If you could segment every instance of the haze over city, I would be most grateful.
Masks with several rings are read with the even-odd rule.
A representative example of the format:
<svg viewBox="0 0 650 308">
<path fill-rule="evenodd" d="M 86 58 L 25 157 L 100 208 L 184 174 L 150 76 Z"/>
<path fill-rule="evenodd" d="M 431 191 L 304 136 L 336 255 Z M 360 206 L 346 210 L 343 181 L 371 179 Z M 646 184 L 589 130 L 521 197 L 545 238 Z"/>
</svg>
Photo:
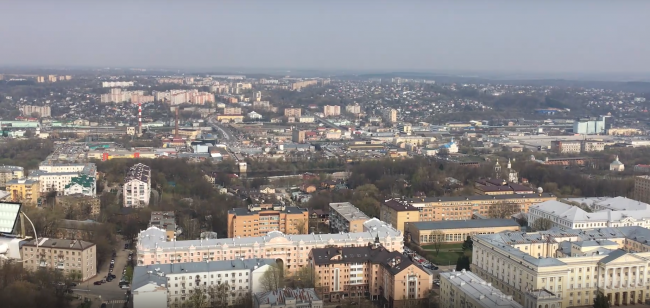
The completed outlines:
<svg viewBox="0 0 650 308">
<path fill-rule="evenodd" d="M 404 1 L 398 2 L 376 1 L 190 1 L 161 3 L 157 1 L 134 1 L 89 2 L 64 0 L 55 2 L 28 1 L 4 3 L 0 15 L 0 40 L 5 43 L 0 51 L 0 66 L 108 66 L 188 68 L 295 69 L 359 70 L 482 71 L 568 73 L 584 72 L 603 73 L 644 73 L 650 71 L 650 45 L 645 32 L 650 26 L 646 13 L 650 10 L 650 1 L 542 1 L 529 2 L 509 1 Z"/>
</svg>

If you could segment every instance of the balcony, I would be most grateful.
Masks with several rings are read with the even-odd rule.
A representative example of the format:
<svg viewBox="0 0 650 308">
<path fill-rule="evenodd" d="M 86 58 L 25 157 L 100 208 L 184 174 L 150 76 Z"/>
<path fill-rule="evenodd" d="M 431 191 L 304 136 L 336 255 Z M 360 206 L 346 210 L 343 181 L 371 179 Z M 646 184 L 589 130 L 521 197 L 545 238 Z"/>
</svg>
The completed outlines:
<svg viewBox="0 0 650 308">
<path fill-rule="evenodd" d="M 62 270 L 66 267 L 64 267 L 64 263 L 59 263 L 56 265 L 56 269 Z"/>
</svg>

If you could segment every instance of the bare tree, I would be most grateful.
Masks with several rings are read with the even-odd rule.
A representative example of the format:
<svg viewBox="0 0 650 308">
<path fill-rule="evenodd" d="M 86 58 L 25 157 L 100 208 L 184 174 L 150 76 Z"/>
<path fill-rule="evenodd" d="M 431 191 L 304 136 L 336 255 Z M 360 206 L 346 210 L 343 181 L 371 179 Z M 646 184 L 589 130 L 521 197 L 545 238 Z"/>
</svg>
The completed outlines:
<svg viewBox="0 0 650 308">
<path fill-rule="evenodd" d="M 193 293 L 182 303 L 182 308 L 204 308 L 209 307 L 209 303 L 206 292 L 200 288 L 196 287 L 193 291 L 192 289 Z"/>
<path fill-rule="evenodd" d="M 231 289 L 230 285 L 226 282 L 227 283 L 218 284 L 214 286 L 211 286 L 208 292 L 210 296 L 211 302 L 210 308 L 223 308 L 228 307 L 229 303 L 228 298 L 229 298 L 230 290 Z"/>
<path fill-rule="evenodd" d="M 538 218 L 530 226 L 533 231 L 544 231 L 549 229 L 553 227 L 553 223 L 550 219 L 544 218 Z"/>
<path fill-rule="evenodd" d="M 295 232 L 297 233 L 294 234 L 307 234 L 308 232 L 308 221 L 305 219 L 295 219 L 297 220 L 293 220 L 292 223 L 296 231 Z"/>
<path fill-rule="evenodd" d="M 269 267 L 263 275 L 260 281 L 262 286 L 265 291 L 269 291 L 276 290 L 280 288 L 284 287 L 283 270 L 279 264 L 275 263 L 269 266 Z"/>
<path fill-rule="evenodd" d="M 445 235 L 442 231 L 438 230 L 432 230 L 430 234 L 431 242 L 435 250 L 436 256 L 438 255 L 441 247 L 445 239 Z"/>
<path fill-rule="evenodd" d="M 489 217 L 494 218 L 508 218 L 512 215 L 521 211 L 520 205 L 515 203 L 497 203 L 489 207 L 488 213 Z"/>
</svg>

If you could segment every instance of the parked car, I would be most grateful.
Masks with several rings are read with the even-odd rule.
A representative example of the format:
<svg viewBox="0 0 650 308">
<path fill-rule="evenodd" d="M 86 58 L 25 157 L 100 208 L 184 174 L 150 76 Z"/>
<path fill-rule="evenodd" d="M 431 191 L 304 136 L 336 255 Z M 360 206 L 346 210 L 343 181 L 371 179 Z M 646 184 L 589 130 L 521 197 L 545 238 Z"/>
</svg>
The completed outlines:
<svg viewBox="0 0 650 308">
<path fill-rule="evenodd" d="M 106 280 L 108 282 L 110 282 L 114 279 L 110 276 L 108 276 Z"/>
<path fill-rule="evenodd" d="M 92 284 L 97 285 L 101 285 L 102 283 L 102 281 L 96 281 Z"/>
</svg>

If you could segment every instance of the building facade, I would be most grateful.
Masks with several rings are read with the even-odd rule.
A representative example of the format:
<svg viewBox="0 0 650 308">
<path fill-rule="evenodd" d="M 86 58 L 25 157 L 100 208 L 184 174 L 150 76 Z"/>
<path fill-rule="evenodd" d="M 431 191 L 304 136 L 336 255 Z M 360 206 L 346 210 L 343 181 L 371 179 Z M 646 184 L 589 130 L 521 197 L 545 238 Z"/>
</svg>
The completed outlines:
<svg viewBox="0 0 650 308">
<path fill-rule="evenodd" d="M 208 262 L 193 262 L 170 264 L 160 264 L 144 266 L 139 266 L 134 269 L 132 289 L 134 308 L 151 308 L 166 307 L 179 308 L 183 306 L 193 294 L 199 290 L 204 292 L 207 302 L 229 306 L 242 303 L 246 297 L 253 293 L 261 292 L 263 288 L 260 281 L 263 275 L 276 260 L 270 259 L 237 259 L 233 260 Z M 164 306 L 152 306 L 159 303 L 164 303 Z"/>
<path fill-rule="evenodd" d="M 40 196 L 40 185 L 39 181 L 26 179 L 17 179 L 6 182 L 6 190 L 10 193 L 10 197 L 11 201 L 16 202 L 23 202 L 30 205 L 36 205 Z"/>
<path fill-rule="evenodd" d="M 650 237 L 650 230 L 642 227 L 603 228 L 590 230 L 554 229 L 537 233 L 522 233 L 516 232 L 485 235 L 477 235 L 473 237 L 473 255 L 471 267 L 473 272 L 521 304 L 529 304 L 531 299 L 530 291 L 543 290 L 554 296 L 536 296 L 536 300 L 553 300 L 559 302 L 559 307 L 567 307 L 592 305 L 597 292 L 601 290 L 613 306 L 642 303 L 650 298 L 648 264 L 647 259 L 650 255 L 650 247 L 645 239 Z"/>
<path fill-rule="evenodd" d="M 309 217 L 307 209 L 296 207 L 280 205 L 261 206 L 259 205 L 249 205 L 248 208 L 235 208 L 228 211 L 227 229 L 229 238 L 242 237 L 257 237 L 266 235 L 272 231 L 279 231 L 285 234 L 308 234 L 308 221 Z"/>
<path fill-rule="evenodd" d="M 432 273 L 415 263 L 408 257 L 399 252 L 387 250 L 379 244 L 377 238 L 376 243 L 360 247 L 333 247 L 312 249 L 310 256 L 310 263 L 317 278 L 316 288 L 322 296 L 324 300 L 335 301 L 345 298 L 361 297 L 368 294 L 372 300 L 381 300 L 389 305 L 387 307 L 394 307 L 396 301 L 426 299 L 433 285 L 433 277 Z"/>
<path fill-rule="evenodd" d="M 92 197 L 96 195 L 96 181 L 94 177 L 90 177 L 87 175 L 79 175 L 81 176 L 71 178 L 70 184 L 65 185 L 63 195 L 72 195 L 79 194 Z"/>
<path fill-rule="evenodd" d="M 291 117 L 300 118 L 302 114 L 301 112 L 301 108 L 285 108 L 284 112 L 284 116 L 287 117 Z"/>
<path fill-rule="evenodd" d="M 325 117 L 334 116 L 339 116 L 340 114 L 340 106 L 336 105 L 331 106 L 329 105 L 325 105 L 324 108 L 323 113 Z"/>
<path fill-rule="evenodd" d="M 127 173 L 123 187 L 123 207 L 143 207 L 148 205 L 149 203 L 151 191 L 151 171 L 149 166 L 139 163 L 130 168 Z"/>
<path fill-rule="evenodd" d="M 286 235 L 278 231 L 269 232 L 266 236 L 233 238 L 175 241 L 169 242 L 165 240 L 166 232 L 153 226 L 139 233 L 137 247 L 137 265 L 166 264 L 170 263 L 215 261 L 239 259 L 271 258 L 281 260 L 285 270 L 291 272 L 308 264 L 309 252 L 314 248 L 322 248 L 327 246 L 354 247 L 364 246 L 373 241 L 379 236 L 381 244 L 389 250 L 403 252 L 403 234 L 397 230 L 377 219 L 372 219 L 364 223 L 364 230 L 360 232 L 339 234 L 310 234 Z"/>
<path fill-rule="evenodd" d="M 70 275 L 74 274 L 76 277 L 75 281 L 85 281 L 96 276 L 97 272 L 96 263 L 96 245 L 86 241 L 62 239 L 38 238 L 38 246 L 34 240 L 23 244 L 21 248 L 21 252 L 24 268 L 33 271 L 42 268 L 54 269 L 62 271 L 65 275 Z"/>
<path fill-rule="evenodd" d="M 419 221 L 420 215 L 420 211 L 408 203 L 401 200 L 395 199 L 391 199 L 385 201 L 381 203 L 380 208 L 380 219 L 385 222 L 391 225 L 402 232 L 406 231 L 405 230 L 405 224 Z"/>
<path fill-rule="evenodd" d="M 634 184 L 634 191 L 635 199 L 642 202 L 650 203 L 650 176 L 646 175 L 636 176 Z"/>
<path fill-rule="evenodd" d="M 424 198 L 418 197 L 405 200 L 420 211 L 420 221 L 460 220 L 470 220 L 476 214 L 488 216 L 490 207 L 506 204 L 511 205 L 518 205 L 521 212 L 526 213 L 531 205 L 550 200 L 555 200 L 558 198 L 552 194 L 545 193 L 537 194 L 524 194 L 520 195 L 516 194 L 496 195 L 463 196 L 453 197 L 432 197 Z"/>
<path fill-rule="evenodd" d="M 520 225 L 512 219 L 474 219 L 476 220 L 452 221 L 416 222 L 407 223 L 405 234 L 412 242 L 420 246 L 432 243 L 447 242 L 451 243 L 464 242 L 467 238 L 477 234 L 492 234 L 502 232 L 515 232 L 520 230 Z"/>
<path fill-rule="evenodd" d="M 341 202 L 339 203 L 330 203 L 329 208 L 330 230 L 333 232 L 361 232 L 364 228 L 364 223 L 371 218 L 349 202 Z"/>
</svg>

